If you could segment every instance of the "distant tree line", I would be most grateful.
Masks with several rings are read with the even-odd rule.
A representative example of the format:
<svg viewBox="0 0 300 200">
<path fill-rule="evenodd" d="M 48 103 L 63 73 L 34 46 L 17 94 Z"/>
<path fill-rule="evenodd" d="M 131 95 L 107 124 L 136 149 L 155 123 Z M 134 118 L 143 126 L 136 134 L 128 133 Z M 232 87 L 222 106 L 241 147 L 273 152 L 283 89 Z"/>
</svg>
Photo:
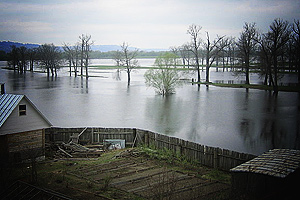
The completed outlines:
<svg viewBox="0 0 300 200">
<path fill-rule="evenodd" d="M 182 61 L 175 63 L 176 67 L 190 68 L 197 70 L 197 82 L 201 82 L 200 72 L 205 70 L 206 74 L 204 79 L 208 84 L 210 81 L 210 67 L 215 66 L 217 70 L 223 69 L 245 74 L 245 83 L 250 84 L 249 72 L 259 72 L 264 81 L 264 84 L 272 86 L 275 92 L 278 91 L 278 80 L 283 72 L 293 72 L 298 74 L 298 82 L 300 82 L 300 23 L 298 19 L 290 23 L 282 19 L 275 19 L 270 25 L 267 33 L 260 33 L 255 23 L 245 23 L 241 32 L 238 38 L 217 35 L 214 39 L 210 35 L 206 30 L 204 39 L 200 37 L 202 27 L 198 25 L 193 24 L 188 27 L 187 32 L 190 35 L 191 41 L 177 47 L 170 47 L 169 51 L 176 55 Z M 47 71 L 48 75 L 56 75 L 60 66 L 65 65 L 69 65 L 70 77 L 73 73 L 77 77 L 80 69 L 80 75 L 88 77 L 88 71 L 89 59 L 94 58 L 107 58 L 114 59 L 117 65 L 121 65 L 127 67 L 128 79 L 128 84 L 130 81 L 130 71 L 138 65 L 134 59 L 144 57 L 158 57 L 166 52 L 151 52 L 132 50 L 128 48 L 128 44 L 124 43 L 121 46 L 121 50 L 108 52 L 91 51 L 91 47 L 93 43 L 91 36 L 82 34 L 77 43 L 73 45 L 65 44 L 60 48 L 52 44 L 46 44 L 42 45 L 37 48 L 16 47 L 12 46 L 11 52 L 7 54 L 0 52 L 1 58 L 7 58 L 9 67 L 22 73 L 28 70 L 33 71 L 36 65 Z"/>
<path fill-rule="evenodd" d="M 57 71 L 59 68 L 61 64 L 62 60 L 62 56 L 61 52 L 58 47 L 57 47 L 52 44 L 44 44 L 36 48 L 27 48 L 24 46 L 19 47 L 13 46 L 11 48 L 11 52 L 9 52 L 7 56 L 8 58 L 8 67 L 20 73 L 24 73 L 27 71 L 33 71 L 35 66 L 38 66 L 46 70 L 48 75 L 50 75 L 50 71 L 53 76 L 57 75 Z"/>
<path fill-rule="evenodd" d="M 57 72 L 60 67 L 68 63 L 70 68 L 70 77 L 72 72 L 72 66 L 74 69 L 75 76 L 77 76 L 77 68 L 80 67 L 81 75 L 82 77 L 85 69 L 85 76 L 88 77 L 88 68 L 90 57 L 92 41 L 91 40 L 91 36 L 82 34 L 79 38 L 79 42 L 72 46 L 64 44 L 63 48 L 58 47 L 53 44 L 43 44 L 36 48 L 27 48 L 24 46 L 17 47 L 13 45 L 10 52 L 6 54 L 7 61 L 8 67 L 20 73 L 24 73 L 27 71 L 34 71 L 36 67 L 46 70 L 48 76 L 57 76 Z"/>
<path fill-rule="evenodd" d="M 238 38 L 221 36 L 211 39 L 209 32 L 205 32 L 205 39 L 200 38 L 200 34 L 203 27 L 193 24 L 188 27 L 187 32 L 191 37 L 191 41 L 177 47 L 171 47 L 170 50 L 181 58 L 183 67 L 193 67 L 197 72 L 197 81 L 201 83 L 200 71 L 206 69 L 205 82 L 209 83 L 209 74 L 211 66 L 215 66 L 217 70 L 223 67 L 223 71 L 228 70 L 244 73 L 246 78 L 245 83 L 250 84 L 249 74 L 251 70 L 260 73 L 264 80 L 264 84 L 272 86 L 274 91 L 278 92 L 278 80 L 280 77 L 279 73 L 294 72 L 298 73 L 298 82 L 300 82 L 300 23 L 298 19 L 291 23 L 281 19 L 275 19 L 271 24 L 267 33 L 260 33 L 255 23 L 245 23 L 243 29 Z"/>
<path fill-rule="evenodd" d="M 91 59 L 113 59 L 116 51 L 100 52 L 102 51 L 92 51 L 91 54 Z M 140 50 L 138 53 L 136 58 L 155 58 L 168 51 L 146 51 Z"/>
<path fill-rule="evenodd" d="M 259 73 L 264 80 L 264 85 L 272 86 L 275 93 L 278 93 L 278 81 L 282 74 L 288 72 L 293 72 L 298 74 L 298 85 L 300 82 L 300 23 L 298 19 L 291 23 L 278 18 L 273 21 L 269 27 L 269 30 L 265 33 L 260 33 L 255 23 L 245 23 L 242 31 L 237 39 L 232 37 L 221 36 L 217 35 L 215 39 L 211 39 L 209 32 L 205 32 L 205 39 L 200 37 L 202 27 L 198 25 L 193 24 L 188 27 L 187 32 L 190 35 L 191 41 L 177 47 L 170 47 L 170 51 L 174 54 L 176 59 L 179 57 L 182 61 L 182 67 L 193 68 L 197 71 L 197 81 L 200 86 L 201 80 L 201 71 L 205 71 L 205 83 L 210 83 L 209 76 L 210 69 L 214 64 L 217 70 L 222 67 L 224 71 L 230 69 L 230 70 L 245 74 L 245 84 L 250 84 L 250 70 Z M 164 94 L 173 93 L 174 87 L 171 92 L 165 89 L 163 91 L 161 88 L 164 84 L 157 79 L 164 79 L 166 74 L 172 74 L 168 71 L 180 66 L 177 61 L 170 66 L 160 69 L 161 73 L 149 70 L 146 74 L 146 84 L 155 88 L 160 93 Z"/>
</svg>

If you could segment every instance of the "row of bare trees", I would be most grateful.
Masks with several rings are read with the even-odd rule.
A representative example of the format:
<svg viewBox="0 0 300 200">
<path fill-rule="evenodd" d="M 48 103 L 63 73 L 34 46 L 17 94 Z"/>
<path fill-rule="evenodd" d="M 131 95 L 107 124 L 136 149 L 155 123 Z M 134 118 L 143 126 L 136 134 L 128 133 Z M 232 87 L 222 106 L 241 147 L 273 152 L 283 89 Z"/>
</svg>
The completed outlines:
<svg viewBox="0 0 300 200">
<path fill-rule="evenodd" d="M 200 62 L 201 62 L 203 67 L 203 62 L 205 59 L 206 75 L 206 79 L 205 77 L 206 82 L 209 82 L 209 72 L 212 65 L 224 50 L 225 48 L 231 46 L 229 45 L 233 43 L 231 39 L 225 36 L 217 36 L 213 41 L 211 38 L 208 31 L 207 33 L 206 31 L 206 37 L 204 41 L 200 37 L 200 32 L 202 28 L 202 27 L 198 25 L 193 24 L 188 27 L 187 34 L 191 35 L 191 40 L 190 44 L 185 44 L 180 51 L 182 56 L 183 54 L 184 56 L 184 60 L 188 59 L 186 58 L 191 58 L 186 52 L 190 51 L 192 53 L 192 57 L 194 59 L 195 67 L 197 71 L 197 81 L 201 83 L 200 70 Z M 202 61 L 199 60 L 202 58 Z M 190 61 L 187 62 L 190 64 Z"/>
<path fill-rule="evenodd" d="M 80 72 L 82 77 L 84 74 L 84 68 L 85 70 L 85 75 L 88 79 L 88 69 L 91 51 L 91 47 L 94 43 L 91 39 L 91 35 L 83 34 L 79 37 L 79 41 L 73 45 L 71 45 L 64 43 L 63 47 L 64 53 L 65 51 L 67 62 L 68 60 L 69 65 L 70 77 L 72 74 L 72 67 L 73 67 L 74 74 L 76 78 L 78 75 L 78 67 L 80 67 Z"/>
<path fill-rule="evenodd" d="M 250 85 L 250 80 L 249 76 L 251 69 L 259 70 L 260 74 L 264 77 L 264 84 L 272 86 L 274 91 L 278 92 L 278 86 L 279 72 L 284 72 L 286 69 L 298 72 L 298 79 L 300 83 L 300 41 L 299 36 L 300 28 L 300 24 L 299 20 L 294 20 L 293 24 L 281 19 L 275 19 L 270 26 L 268 32 L 264 33 L 260 33 L 255 23 L 245 23 L 242 31 L 238 39 L 224 36 L 218 36 L 212 40 L 208 32 L 205 32 L 205 40 L 200 37 L 202 27 L 198 25 L 193 24 L 188 27 L 187 34 L 191 36 L 191 41 L 177 48 L 177 51 L 181 57 L 184 66 L 193 66 L 197 71 L 197 81 L 201 83 L 200 70 L 205 65 L 206 71 L 205 82 L 209 83 L 209 74 L 211 66 L 214 62 L 218 67 L 218 63 L 221 57 L 222 58 L 224 71 L 225 66 L 229 66 L 233 69 L 238 67 L 242 73 L 244 73 L 246 78 L 245 83 Z M 171 51 L 175 52 L 173 46 Z"/>
<path fill-rule="evenodd" d="M 34 66 L 38 66 L 46 70 L 48 76 L 56 76 L 57 72 L 61 65 L 65 64 L 65 59 L 69 63 L 70 71 L 70 76 L 72 75 L 72 71 L 74 71 L 76 77 L 78 74 L 78 69 L 80 66 L 81 72 L 81 76 L 84 76 L 84 68 L 85 70 L 85 76 L 88 77 L 88 68 L 90 57 L 91 49 L 91 45 L 93 45 L 93 41 L 91 41 L 91 35 L 86 35 L 82 34 L 79 38 L 79 41 L 75 45 L 71 46 L 64 43 L 63 47 L 63 51 L 58 47 L 53 44 L 43 44 L 36 48 L 27 48 L 24 46 L 19 47 L 13 46 L 11 47 L 11 51 L 8 55 L 8 66 L 13 69 L 21 73 L 25 73 L 27 71 L 34 71 Z"/>
<path fill-rule="evenodd" d="M 61 57 L 62 59 L 61 53 L 58 47 L 57 47 L 52 44 L 46 44 L 42 45 L 37 48 L 27 48 L 24 46 L 19 47 L 13 46 L 11 47 L 11 51 L 8 55 L 9 60 L 8 61 L 8 66 L 14 70 L 20 72 L 20 73 L 24 73 L 29 70 L 29 71 L 33 71 L 34 69 L 35 64 L 38 65 L 47 71 L 47 74 L 50 75 L 50 71 L 53 76 L 58 74 L 57 73 L 57 69 L 58 70 L 61 63 Z"/>
<path fill-rule="evenodd" d="M 281 19 L 275 19 L 270 26 L 268 32 L 264 33 L 259 33 L 255 23 L 245 23 L 243 30 L 238 40 L 237 45 L 239 51 L 240 57 L 244 63 L 246 79 L 246 84 L 250 84 L 249 76 L 250 64 L 250 60 L 256 60 L 259 64 L 259 70 L 264 79 L 264 84 L 269 85 L 273 87 L 274 92 L 278 92 L 278 86 L 279 72 L 283 72 L 287 69 L 291 70 L 292 69 L 298 73 L 298 81 L 300 81 L 300 38 L 299 40 L 300 32 L 300 24 L 299 20 L 294 20 L 294 23 L 290 24 L 290 23 Z"/>
</svg>

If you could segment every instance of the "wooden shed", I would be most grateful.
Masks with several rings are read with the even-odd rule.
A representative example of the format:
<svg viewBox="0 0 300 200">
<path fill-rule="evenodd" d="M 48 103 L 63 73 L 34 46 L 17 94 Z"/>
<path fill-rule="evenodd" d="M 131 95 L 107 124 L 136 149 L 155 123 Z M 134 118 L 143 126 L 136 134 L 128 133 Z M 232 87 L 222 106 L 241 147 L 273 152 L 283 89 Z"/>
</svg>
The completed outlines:
<svg viewBox="0 0 300 200">
<path fill-rule="evenodd" d="M 0 97 L 0 160 L 2 163 L 11 162 L 19 162 L 23 160 L 32 158 L 33 156 L 36 158 L 43 158 L 45 153 L 44 154 L 45 144 L 45 134 L 44 129 L 53 126 L 47 119 L 37 108 L 25 95 L 7 94 L 1 94 Z"/>
<path fill-rule="evenodd" d="M 234 195 L 239 196 L 247 197 L 250 199 L 293 199 L 298 196 L 299 197 L 300 192 L 299 188 L 300 180 L 300 150 L 282 149 L 273 149 L 261 155 L 230 170 L 232 174 L 232 190 Z"/>
</svg>

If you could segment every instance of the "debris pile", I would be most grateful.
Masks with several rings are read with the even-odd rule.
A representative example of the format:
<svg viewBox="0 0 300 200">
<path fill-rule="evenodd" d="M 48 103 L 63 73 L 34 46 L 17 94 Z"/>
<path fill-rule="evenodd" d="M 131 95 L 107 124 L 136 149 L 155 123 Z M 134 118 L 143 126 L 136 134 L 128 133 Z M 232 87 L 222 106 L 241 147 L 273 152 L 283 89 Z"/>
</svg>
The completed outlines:
<svg viewBox="0 0 300 200">
<path fill-rule="evenodd" d="M 101 145 L 95 145 L 83 146 L 79 144 L 75 143 L 71 141 L 72 142 L 67 143 L 61 142 L 62 143 L 57 143 L 50 145 L 47 147 L 50 152 L 52 152 L 52 156 L 55 158 L 91 158 L 100 157 L 103 152 L 103 150 L 101 147 Z"/>
<path fill-rule="evenodd" d="M 135 158 L 140 156 L 141 154 L 141 153 L 138 149 L 132 148 L 131 149 L 127 149 L 123 151 L 122 151 L 114 157 L 117 158 Z"/>
</svg>

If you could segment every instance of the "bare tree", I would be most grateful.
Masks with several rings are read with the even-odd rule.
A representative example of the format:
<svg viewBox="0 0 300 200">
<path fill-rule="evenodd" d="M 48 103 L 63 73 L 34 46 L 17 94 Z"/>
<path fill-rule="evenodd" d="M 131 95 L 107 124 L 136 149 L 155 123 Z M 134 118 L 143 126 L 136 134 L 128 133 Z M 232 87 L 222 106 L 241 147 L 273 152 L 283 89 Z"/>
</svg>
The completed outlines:
<svg viewBox="0 0 300 200">
<path fill-rule="evenodd" d="M 256 25 L 255 23 L 248 23 L 246 22 L 243 28 L 243 31 L 238 39 L 237 46 L 244 62 L 245 62 L 245 67 L 246 73 L 245 71 L 246 77 L 246 84 L 250 84 L 249 74 L 250 64 L 250 57 L 253 52 L 254 51 L 257 44 L 257 40 L 258 34 L 257 30 Z"/>
<path fill-rule="evenodd" d="M 290 34 L 289 23 L 286 21 L 281 20 L 283 19 L 275 19 L 273 23 L 270 26 L 270 30 L 267 34 L 267 39 L 271 44 L 271 49 L 272 59 L 274 70 L 274 92 L 278 92 L 278 82 L 277 84 L 278 78 L 278 57 L 283 48 L 290 38 Z"/>
<path fill-rule="evenodd" d="M 294 56 L 294 60 L 296 69 L 298 72 L 298 82 L 300 85 L 300 23 L 299 18 L 298 20 L 294 20 L 294 22 L 292 26 L 292 45 Z"/>
<path fill-rule="evenodd" d="M 28 56 L 30 71 L 33 71 L 34 65 L 35 59 L 36 61 L 37 52 L 37 48 L 31 48 L 33 49 L 28 49 Z"/>
<path fill-rule="evenodd" d="M 118 51 L 114 51 L 113 54 L 113 59 L 116 63 L 118 67 L 121 65 L 122 55 L 121 51 L 117 50 Z"/>
<path fill-rule="evenodd" d="M 267 42 L 265 34 L 262 34 L 257 41 L 261 45 L 259 46 L 260 56 L 260 60 L 261 66 L 260 73 L 265 76 L 264 81 L 264 85 L 266 85 L 269 83 L 270 87 L 272 84 L 272 86 L 274 85 L 274 81 L 272 73 L 271 64 L 271 59 L 270 44 Z"/>
<path fill-rule="evenodd" d="M 14 45 L 12 45 L 11 48 L 11 52 L 8 53 L 8 66 L 14 69 L 14 71 L 17 70 L 18 63 L 19 61 L 18 50 L 16 46 Z"/>
<path fill-rule="evenodd" d="M 65 43 L 64 42 L 62 49 L 63 47 L 63 49 L 65 53 L 66 59 L 68 60 L 69 64 L 69 73 L 71 77 L 72 74 L 72 63 L 73 55 L 70 45 L 69 45 Z"/>
<path fill-rule="evenodd" d="M 279 59 L 281 53 L 285 52 L 284 48 L 289 40 L 290 39 L 291 31 L 290 27 L 288 22 L 281 19 L 275 19 L 273 23 L 270 25 L 270 29 L 266 34 L 262 34 L 257 41 L 260 45 L 260 48 L 262 51 L 267 64 L 266 67 L 266 72 L 265 82 L 267 82 L 266 80 L 269 79 L 269 83 L 273 86 L 273 89 L 274 93 L 278 93 L 278 57 Z"/>
<path fill-rule="evenodd" d="M 113 54 L 113 59 L 116 63 L 118 67 L 115 78 L 117 79 L 115 80 L 121 80 L 120 69 L 121 71 L 120 67 L 121 65 L 122 55 L 121 51 L 117 50 L 118 51 L 114 51 Z"/>
<path fill-rule="evenodd" d="M 91 35 L 87 35 L 81 34 L 83 35 L 79 36 L 81 47 L 81 76 L 83 76 L 83 67 L 85 67 L 86 74 L 86 78 L 88 78 L 88 67 L 90 56 L 91 49 L 91 45 L 95 42 L 91 41 Z"/>
<path fill-rule="evenodd" d="M 38 58 L 40 62 L 41 66 L 47 70 L 47 74 L 49 77 L 51 71 L 52 76 L 57 76 L 57 70 L 60 66 L 61 62 L 61 53 L 58 47 L 57 47 L 52 44 L 44 44 L 38 47 Z"/>
<path fill-rule="evenodd" d="M 180 53 L 179 47 L 173 46 L 170 47 L 171 52 L 175 55 L 174 60 L 175 67 L 181 63 L 178 61 L 178 57 L 179 51 Z"/>
<path fill-rule="evenodd" d="M 66 57 L 69 63 L 70 77 L 71 75 L 72 70 L 71 68 L 73 65 L 75 77 L 77 77 L 77 69 L 79 65 L 79 58 L 81 53 L 80 49 L 80 45 L 81 44 L 77 43 L 73 46 L 71 46 L 67 44 L 64 43 L 64 44 L 63 48 L 66 54 Z"/>
<path fill-rule="evenodd" d="M 130 75 L 131 71 L 135 68 L 139 66 L 137 61 L 136 58 L 139 51 L 138 49 L 130 50 L 129 51 L 129 47 L 128 43 L 123 42 L 123 44 L 121 46 L 121 53 L 120 66 L 122 66 L 126 68 L 127 75 L 128 79 L 128 85 L 130 85 L 131 76 Z"/>
<path fill-rule="evenodd" d="M 190 45 L 191 44 L 187 43 L 179 47 L 180 56 L 181 56 L 183 64 L 183 67 L 187 66 L 189 68 L 191 60 L 192 55 L 191 57 Z"/>
<path fill-rule="evenodd" d="M 206 54 L 206 82 L 209 83 L 209 71 L 211 66 L 218 56 L 221 51 L 227 46 L 229 45 L 229 39 L 224 36 L 220 37 L 219 35 L 214 41 L 211 41 L 210 37 L 208 32 L 206 32 L 206 42 L 203 43 Z"/>
<path fill-rule="evenodd" d="M 193 24 L 189 26 L 187 32 L 191 37 L 191 48 L 190 50 L 193 54 L 195 58 L 196 69 L 198 74 L 197 75 L 197 80 L 200 84 L 201 79 L 200 75 L 200 71 L 199 54 L 200 47 L 201 45 L 200 32 L 202 28 L 202 27 L 198 25 Z"/>
<path fill-rule="evenodd" d="M 24 46 L 20 46 L 22 47 L 17 48 L 19 53 L 18 56 L 19 54 L 19 65 L 18 63 L 20 73 L 26 72 L 28 63 L 28 49 Z"/>
<path fill-rule="evenodd" d="M 232 37 L 228 40 L 230 40 L 228 47 L 228 53 L 229 61 L 231 69 L 231 71 L 232 71 L 235 64 L 236 54 L 236 47 L 237 49 L 235 39 L 236 38 Z"/>
</svg>

